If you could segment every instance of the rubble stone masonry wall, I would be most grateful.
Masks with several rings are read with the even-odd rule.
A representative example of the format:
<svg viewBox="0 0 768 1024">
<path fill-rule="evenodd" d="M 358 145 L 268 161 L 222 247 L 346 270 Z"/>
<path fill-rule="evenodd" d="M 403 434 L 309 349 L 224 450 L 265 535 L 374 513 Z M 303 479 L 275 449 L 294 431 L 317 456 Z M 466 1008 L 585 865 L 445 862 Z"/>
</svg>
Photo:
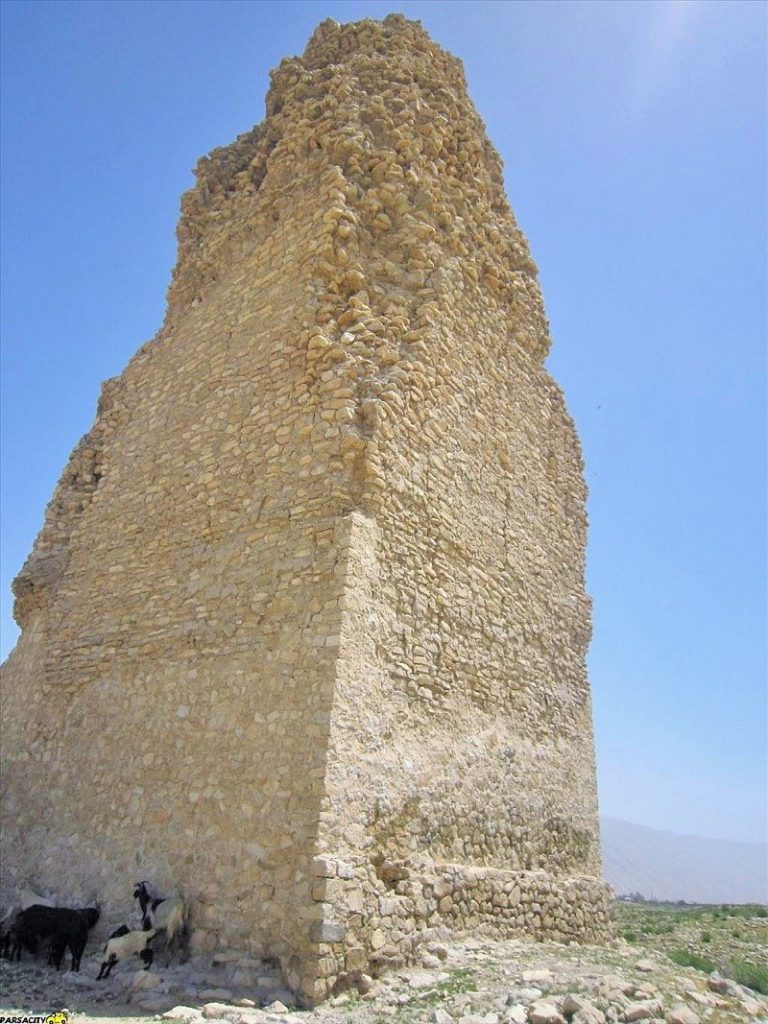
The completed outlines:
<svg viewBox="0 0 768 1024">
<path fill-rule="evenodd" d="M 3 683 L 3 893 L 26 879 L 81 899 L 98 893 L 107 919 L 125 912 L 134 879 L 146 878 L 189 899 L 197 949 L 232 947 L 279 957 L 289 983 L 311 1002 L 368 970 L 404 961 L 435 928 L 477 928 L 594 940 L 607 934 L 607 889 L 600 880 L 590 696 L 585 667 L 591 608 L 584 590 L 585 494 L 578 440 L 559 391 L 541 364 L 550 343 L 534 265 L 504 196 L 500 162 L 469 99 L 460 63 L 434 44 L 418 24 L 393 15 L 381 22 L 320 25 L 302 58 L 285 60 L 273 74 L 264 123 L 198 163 L 196 186 L 183 198 L 178 257 L 163 329 L 103 391 L 94 427 L 73 452 L 32 553 L 14 584 L 21 639 L 5 667 Z"/>
</svg>

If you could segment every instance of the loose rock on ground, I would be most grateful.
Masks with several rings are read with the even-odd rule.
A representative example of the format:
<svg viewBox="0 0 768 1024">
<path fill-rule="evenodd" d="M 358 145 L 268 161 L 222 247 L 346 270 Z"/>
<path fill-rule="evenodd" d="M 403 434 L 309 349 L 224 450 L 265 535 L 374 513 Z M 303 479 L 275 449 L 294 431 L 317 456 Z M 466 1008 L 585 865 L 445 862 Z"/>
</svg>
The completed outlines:
<svg viewBox="0 0 768 1024">
<path fill-rule="evenodd" d="M 638 961 L 636 951 L 621 942 L 614 948 L 566 946 L 517 940 L 502 942 L 474 938 L 426 949 L 423 963 L 374 979 L 362 979 L 359 991 L 346 991 L 313 1010 L 301 1010 L 283 984 L 276 969 L 267 963 L 195 956 L 186 963 L 137 971 L 133 965 L 122 963 L 107 982 L 95 982 L 99 955 L 84 959 L 80 974 L 60 973 L 28 957 L 20 965 L 0 961 L 0 1015 L 70 1010 L 72 1024 L 129 1024 L 150 1018 L 194 1024 L 380 1024 L 390 1021 L 412 1024 L 632 1024 L 639 1021 L 655 1024 L 737 1024 L 768 1021 L 768 999 L 730 980 L 724 987 L 718 979 L 659 957 L 658 961 Z"/>
</svg>

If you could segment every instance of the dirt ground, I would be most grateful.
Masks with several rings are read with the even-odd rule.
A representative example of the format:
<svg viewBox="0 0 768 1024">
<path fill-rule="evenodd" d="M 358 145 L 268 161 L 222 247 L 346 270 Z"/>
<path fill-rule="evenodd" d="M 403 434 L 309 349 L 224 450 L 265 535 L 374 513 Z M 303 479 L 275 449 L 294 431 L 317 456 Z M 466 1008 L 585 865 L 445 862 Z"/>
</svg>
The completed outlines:
<svg viewBox="0 0 768 1024">
<path fill-rule="evenodd" d="M 362 992 L 345 992 L 314 1010 L 299 1010 L 266 965 L 250 990 L 226 988 L 227 966 L 194 959 L 188 963 L 137 971 L 140 962 L 120 964 L 109 980 L 98 982 L 99 950 L 83 961 L 81 973 L 59 972 L 28 956 L 19 964 L 0 961 L 0 1018 L 68 1010 L 71 1024 L 139 1024 L 149 1018 L 219 1024 L 435 1024 L 625 1024 L 660 1022 L 667 1024 L 768 1024 L 768 999 L 737 981 L 674 962 L 650 940 L 641 946 L 619 937 L 612 947 L 585 947 L 513 940 L 502 942 L 476 937 L 434 944 L 425 950 L 421 965 L 390 972 L 379 979 L 364 979 Z M 740 952 L 759 962 L 760 944 L 754 942 Z"/>
</svg>

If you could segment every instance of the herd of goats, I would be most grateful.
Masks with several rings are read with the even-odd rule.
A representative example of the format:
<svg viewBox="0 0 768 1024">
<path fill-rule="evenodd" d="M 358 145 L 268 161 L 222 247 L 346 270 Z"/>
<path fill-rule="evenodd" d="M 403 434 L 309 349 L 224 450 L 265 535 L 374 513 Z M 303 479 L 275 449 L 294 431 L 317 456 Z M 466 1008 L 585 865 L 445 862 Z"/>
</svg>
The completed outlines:
<svg viewBox="0 0 768 1024">
<path fill-rule="evenodd" d="M 67 948 L 71 954 L 71 971 L 78 971 L 90 930 L 99 921 L 100 906 L 75 909 L 55 906 L 53 902 L 26 888 L 21 895 L 19 905 L 13 907 L 0 922 L 0 950 L 3 956 L 11 960 L 20 960 L 22 949 L 34 955 L 48 947 L 48 964 L 59 970 Z M 161 933 L 165 935 L 168 961 L 173 947 L 183 944 L 187 938 L 186 908 L 181 897 L 161 897 L 155 894 L 146 881 L 136 883 L 133 894 L 141 917 L 141 928 L 133 929 L 125 924 L 117 928 L 108 939 L 97 980 L 107 978 L 115 963 L 137 954 L 147 970 L 153 962 L 152 940 Z"/>
</svg>

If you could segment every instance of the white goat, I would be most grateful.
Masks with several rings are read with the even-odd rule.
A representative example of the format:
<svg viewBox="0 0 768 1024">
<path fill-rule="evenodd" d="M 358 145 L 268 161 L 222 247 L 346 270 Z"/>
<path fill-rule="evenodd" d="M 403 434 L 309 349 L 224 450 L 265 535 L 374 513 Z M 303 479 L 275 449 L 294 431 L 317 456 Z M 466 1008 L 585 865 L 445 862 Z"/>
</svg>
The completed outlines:
<svg viewBox="0 0 768 1024">
<path fill-rule="evenodd" d="M 116 931 L 122 934 L 114 934 L 107 942 L 104 954 L 105 958 L 101 965 L 99 973 L 96 980 L 107 979 L 112 968 L 117 962 L 134 954 L 139 954 L 145 965 L 145 969 L 149 969 L 153 958 L 153 952 L 148 946 L 149 941 L 156 935 L 156 929 L 129 931 L 123 931 L 122 927 Z"/>
<path fill-rule="evenodd" d="M 143 927 L 165 932 L 168 964 L 170 960 L 171 945 L 175 943 L 179 944 L 184 940 L 187 928 L 186 923 L 186 908 L 183 900 L 179 897 L 152 897 L 147 882 L 141 882 L 136 884 L 133 897 L 138 901 L 142 916 Z"/>
</svg>

